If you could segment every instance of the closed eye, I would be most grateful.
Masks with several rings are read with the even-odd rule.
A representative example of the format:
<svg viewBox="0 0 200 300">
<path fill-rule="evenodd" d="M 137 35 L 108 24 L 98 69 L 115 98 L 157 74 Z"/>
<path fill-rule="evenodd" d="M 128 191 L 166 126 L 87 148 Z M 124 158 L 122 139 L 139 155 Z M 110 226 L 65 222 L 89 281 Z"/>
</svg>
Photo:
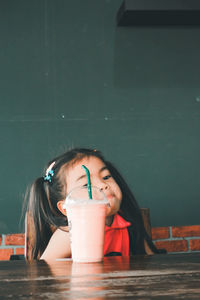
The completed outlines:
<svg viewBox="0 0 200 300">
<path fill-rule="evenodd" d="M 112 177 L 110 174 L 105 176 L 104 175 L 103 180 L 106 180 Z"/>
</svg>

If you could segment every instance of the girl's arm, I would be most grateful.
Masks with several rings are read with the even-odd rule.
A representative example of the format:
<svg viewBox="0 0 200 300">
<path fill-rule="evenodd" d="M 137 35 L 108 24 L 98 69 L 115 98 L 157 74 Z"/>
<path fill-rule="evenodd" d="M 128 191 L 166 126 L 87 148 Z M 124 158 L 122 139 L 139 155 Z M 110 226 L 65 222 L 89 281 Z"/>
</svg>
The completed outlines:
<svg viewBox="0 0 200 300">
<path fill-rule="evenodd" d="M 71 257 L 71 253 L 70 240 L 69 233 L 70 232 L 59 229 L 57 229 L 53 234 L 45 250 L 40 258 L 41 259 L 48 261 L 54 260 L 60 258 L 64 258 Z"/>
</svg>

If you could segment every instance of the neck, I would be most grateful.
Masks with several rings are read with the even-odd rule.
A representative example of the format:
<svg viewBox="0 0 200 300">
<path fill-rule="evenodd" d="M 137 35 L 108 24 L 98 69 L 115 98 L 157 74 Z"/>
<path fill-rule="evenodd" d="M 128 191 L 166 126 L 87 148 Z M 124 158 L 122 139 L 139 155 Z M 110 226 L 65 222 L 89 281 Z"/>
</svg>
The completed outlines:
<svg viewBox="0 0 200 300">
<path fill-rule="evenodd" d="M 107 226 L 111 226 L 113 222 L 114 216 L 115 215 L 111 215 L 111 216 L 106 217 L 106 224 Z"/>
</svg>

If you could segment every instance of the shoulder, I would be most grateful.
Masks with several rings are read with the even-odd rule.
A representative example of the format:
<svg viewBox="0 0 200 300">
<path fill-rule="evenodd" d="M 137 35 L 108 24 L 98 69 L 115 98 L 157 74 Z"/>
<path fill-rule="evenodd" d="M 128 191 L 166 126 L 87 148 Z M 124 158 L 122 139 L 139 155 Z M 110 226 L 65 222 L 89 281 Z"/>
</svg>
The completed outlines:
<svg viewBox="0 0 200 300">
<path fill-rule="evenodd" d="M 54 260 L 58 258 L 63 258 L 70 257 L 71 255 L 70 239 L 68 231 L 62 228 L 63 229 L 57 229 L 53 234 L 47 246 L 40 259 L 49 260 Z"/>
</svg>

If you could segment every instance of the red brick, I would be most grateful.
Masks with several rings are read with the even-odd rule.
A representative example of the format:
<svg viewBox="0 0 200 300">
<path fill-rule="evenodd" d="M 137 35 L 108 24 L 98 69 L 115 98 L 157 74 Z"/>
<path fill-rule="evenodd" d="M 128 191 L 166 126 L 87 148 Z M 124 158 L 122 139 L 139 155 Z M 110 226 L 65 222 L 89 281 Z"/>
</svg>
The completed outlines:
<svg viewBox="0 0 200 300">
<path fill-rule="evenodd" d="M 25 241 L 25 237 L 24 234 L 20 233 L 18 234 L 14 234 L 6 235 L 5 238 L 5 245 L 24 245 Z"/>
<path fill-rule="evenodd" d="M 189 241 L 190 249 L 192 251 L 200 251 L 200 239 L 194 239 Z"/>
<path fill-rule="evenodd" d="M 200 236 L 200 225 L 194 225 L 190 226 L 178 226 L 172 227 L 172 236 L 175 237 L 189 237 Z"/>
<path fill-rule="evenodd" d="M 161 241 L 155 242 L 155 244 L 158 249 L 162 249 L 163 248 L 167 250 L 167 252 L 184 252 L 188 251 L 187 241 L 185 240 L 173 240 L 171 241 Z"/>
<path fill-rule="evenodd" d="M 24 248 L 16 248 L 15 250 L 16 254 L 20 255 L 20 254 L 24 255 Z"/>
<path fill-rule="evenodd" d="M 162 239 L 169 238 L 169 227 L 156 227 L 152 228 L 152 239 L 154 240 L 158 239 Z"/>
<path fill-rule="evenodd" d="M 0 260 L 9 260 L 10 259 L 10 255 L 14 254 L 13 253 L 13 249 L 9 248 L 5 249 L 0 249 Z"/>
</svg>

